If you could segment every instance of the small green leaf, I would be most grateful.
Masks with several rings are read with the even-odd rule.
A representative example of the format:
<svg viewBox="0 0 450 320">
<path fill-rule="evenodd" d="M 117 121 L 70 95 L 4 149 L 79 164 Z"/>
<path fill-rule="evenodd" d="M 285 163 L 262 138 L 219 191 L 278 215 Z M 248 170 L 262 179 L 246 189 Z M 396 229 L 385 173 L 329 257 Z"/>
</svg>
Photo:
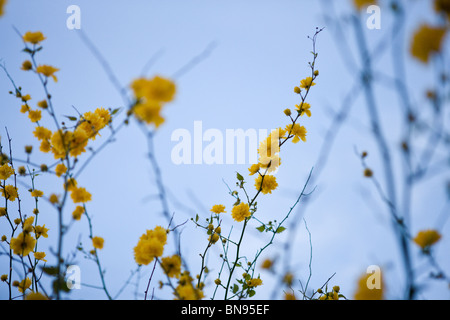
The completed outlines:
<svg viewBox="0 0 450 320">
<path fill-rule="evenodd" d="M 250 290 L 248 291 L 249 297 L 252 297 L 256 294 L 255 290 Z"/>
<path fill-rule="evenodd" d="M 237 172 L 237 178 L 239 181 L 243 181 L 244 179 L 242 175 Z"/>
<path fill-rule="evenodd" d="M 281 226 L 279 228 L 278 226 L 276 233 L 281 233 L 286 230 L 286 228 Z"/>
<path fill-rule="evenodd" d="M 266 228 L 265 225 L 261 225 L 260 227 L 256 228 L 259 232 L 264 232 Z"/>
<path fill-rule="evenodd" d="M 239 291 L 239 286 L 236 284 L 235 283 L 232 289 L 232 291 L 234 294 L 237 293 L 238 289 Z"/>
<path fill-rule="evenodd" d="M 111 115 L 115 115 L 121 108 L 117 108 L 111 111 Z"/>
<path fill-rule="evenodd" d="M 195 221 L 196 222 L 198 222 L 199 218 L 198 214 L 196 214 Z"/>
<path fill-rule="evenodd" d="M 79 119 L 77 117 L 71 116 L 64 116 L 67 118 L 72 121 L 76 121 Z"/>
<path fill-rule="evenodd" d="M 44 267 L 42 268 L 43 272 L 49 275 L 55 276 L 56 274 L 57 276 L 58 271 L 57 267 L 50 266 L 48 267 Z"/>
</svg>

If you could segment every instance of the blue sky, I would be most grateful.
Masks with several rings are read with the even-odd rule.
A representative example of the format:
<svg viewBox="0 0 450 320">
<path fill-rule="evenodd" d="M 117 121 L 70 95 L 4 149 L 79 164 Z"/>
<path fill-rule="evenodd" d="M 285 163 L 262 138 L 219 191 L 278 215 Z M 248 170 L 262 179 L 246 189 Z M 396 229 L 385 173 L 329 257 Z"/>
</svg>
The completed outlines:
<svg viewBox="0 0 450 320">
<path fill-rule="evenodd" d="M 123 102 L 98 62 L 74 30 L 66 29 L 67 7 L 74 3 L 81 8 L 81 27 L 102 53 L 122 85 L 126 86 L 139 75 L 150 58 L 159 52 L 160 56 L 146 75 L 159 74 L 170 77 L 213 42 L 215 47 L 203 61 L 177 79 L 177 97 L 164 111 L 166 122 L 158 131 L 155 144 L 165 184 L 172 195 L 171 208 L 180 224 L 191 217 L 194 211 L 204 218 L 213 204 L 222 203 L 230 209 L 233 202 L 222 179 L 233 186 L 236 172 L 246 173 L 248 165 L 174 165 L 171 160 L 171 151 L 175 144 L 171 139 L 172 131 L 181 128 L 193 133 L 194 121 L 202 121 L 203 129 L 270 129 L 287 124 L 283 110 L 299 102 L 292 88 L 310 73 L 307 63 L 311 58 L 311 41 L 306 37 L 313 34 L 316 27 L 326 27 L 319 37 L 317 46 L 320 75 L 310 95 L 313 117 L 303 120 L 308 132 L 308 143 L 290 144 L 282 152 L 283 164 L 277 174 L 280 187 L 273 195 L 263 197 L 258 201 L 262 218 L 282 217 L 293 204 L 317 158 L 331 119 L 330 110 L 337 110 L 356 76 L 347 69 L 337 49 L 332 29 L 324 20 L 324 8 L 315 1 L 207 1 L 94 1 L 17 1 L 7 4 L 5 16 L 0 19 L 0 57 L 16 82 L 38 102 L 43 94 L 36 77 L 19 70 L 26 55 L 21 52 L 22 42 L 11 26 L 22 32 L 40 30 L 46 35 L 44 49 L 37 57 L 38 61 L 59 67 L 58 83 L 49 85 L 59 116 L 74 114 L 73 106 L 82 113 L 100 107 L 124 107 Z M 312 235 L 313 247 L 313 287 L 319 287 L 336 271 L 332 284 L 339 284 L 345 294 L 352 296 L 357 278 L 370 265 L 379 265 L 387 270 L 389 294 L 394 298 L 400 294 L 398 286 L 402 278 L 397 248 L 386 211 L 372 185 L 362 178 L 362 167 L 353 149 L 369 150 L 368 162 L 377 173 L 378 160 L 365 111 L 364 100 L 359 96 L 348 122 L 339 132 L 329 158 L 304 216 Z M 102 263 L 106 270 L 107 284 L 113 294 L 117 292 L 135 267 L 132 250 L 141 234 L 159 224 L 165 224 L 159 203 L 149 196 L 156 195 L 154 176 L 146 156 L 146 141 L 136 124 L 132 123 L 118 134 L 117 140 L 102 152 L 78 179 L 94 196 L 88 207 L 93 216 L 94 233 L 105 238 L 105 247 L 101 252 Z M 12 88 L 7 77 L 0 75 L 1 116 L 0 120 L 1 136 L 5 138 L 5 125 L 12 137 L 15 155 L 24 157 L 22 146 L 36 143 L 32 135 L 33 128 L 26 117 L 19 113 L 19 102 L 7 93 Z M 413 200 L 413 231 L 434 226 L 436 218 L 444 208 L 445 196 L 441 179 L 430 179 L 424 188 L 416 190 Z M 398 142 L 396 95 L 381 85 L 377 90 L 384 128 L 389 131 L 390 145 L 393 149 Z M 193 271 L 198 270 L 198 253 L 206 244 L 206 235 L 187 222 L 183 230 L 183 251 Z M 295 241 L 297 249 L 292 266 L 297 268 L 297 277 L 305 281 L 308 274 L 309 245 L 307 232 L 302 226 Z M 408 83 L 413 89 L 415 103 L 424 102 L 419 90 L 431 77 L 429 70 L 408 59 Z M 408 32 L 420 22 L 431 19 L 428 1 L 417 1 L 408 12 L 412 17 Z M 96 265 L 79 255 L 83 283 L 99 285 Z M 88 247 L 86 220 L 72 226 L 66 245 L 67 251 L 75 246 L 79 236 Z M 84 286 L 71 292 L 70 298 L 104 299 L 101 291 Z M 389 26 L 388 14 L 383 10 L 382 30 L 365 31 L 371 49 L 385 35 L 383 25 Z M 449 270 L 450 261 L 448 257 L 449 239 L 444 236 L 436 253 L 445 270 Z M 449 298 L 449 290 L 440 284 L 426 291 L 426 298 Z M 60 180 L 42 176 L 37 183 L 50 192 L 58 191 Z M 255 297 L 263 299 L 269 297 L 272 290 L 270 275 L 260 271 L 266 287 Z M 248 233 L 249 254 L 254 255 L 260 239 L 257 232 Z M 56 221 L 56 213 L 49 207 L 40 217 L 50 228 Z M 391 63 L 388 55 L 380 58 L 376 70 L 389 70 Z M 150 270 L 147 266 L 142 276 L 140 290 L 142 294 Z M 50 157 L 33 155 L 34 162 L 53 162 Z M 134 287 L 130 286 L 120 298 L 134 298 Z M 275 244 L 267 253 L 267 257 L 275 257 L 280 247 Z M 341 2 L 338 12 L 351 12 L 347 2 Z M 52 246 L 51 236 L 56 237 L 56 229 L 52 229 L 44 245 Z M 0 297 L 7 297 L 7 287 L 0 284 Z M 4 273 L 7 259 L 1 258 L 0 273 Z M 170 294 L 156 290 L 157 296 L 171 298 Z M 449 225 L 444 224 L 442 234 L 450 234 Z M 0 233 L 7 233 L 5 224 L 0 224 Z M 352 43 L 353 33 L 345 35 Z"/>
</svg>

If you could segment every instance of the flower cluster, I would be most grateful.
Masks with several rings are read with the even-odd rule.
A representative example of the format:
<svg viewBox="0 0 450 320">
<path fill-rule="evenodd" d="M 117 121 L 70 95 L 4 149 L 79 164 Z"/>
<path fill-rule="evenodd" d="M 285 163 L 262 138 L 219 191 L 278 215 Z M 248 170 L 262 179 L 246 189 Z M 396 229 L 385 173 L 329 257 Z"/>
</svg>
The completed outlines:
<svg viewBox="0 0 450 320">
<path fill-rule="evenodd" d="M 165 103 L 171 102 L 174 98 L 176 91 L 176 85 L 170 80 L 160 76 L 156 76 L 150 79 L 144 78 L 139 78 L 133 81 L 131 85 L 134 95 L 136 101 L 131 111 L 137 119 L 148 124 L 153 124 L 157 129 L 164 121 L 161 111 Z"/>
</svg>

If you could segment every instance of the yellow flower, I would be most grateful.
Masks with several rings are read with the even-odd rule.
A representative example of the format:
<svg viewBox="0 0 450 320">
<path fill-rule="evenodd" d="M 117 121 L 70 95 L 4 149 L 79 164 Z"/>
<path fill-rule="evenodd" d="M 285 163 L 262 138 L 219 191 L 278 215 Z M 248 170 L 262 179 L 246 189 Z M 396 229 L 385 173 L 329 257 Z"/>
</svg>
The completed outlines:
<svg viewBox="0 0 450 320">
<path fill-rule="evenodd" d="M 172 278 L 174 277 L 178 278 L 180 276 L 181 272 L 181 260 L 180 256 L 176 255 L 172 255 L 174 256 L 162 258 L 161 265 L 162 268 L 167 276 Z"/>
<path fill-rule="evenodd" d="M 273 261 L 270 259 L 265 259 L 262 264 L 261 267 L 264 269 L 271 269 L 273 265 Z"/>
<path fill-rule="evenodd" d="M 47 100 L 42 100 L 38 102 L 37 105 L 39 107 L 43 109 L 47 109 L 48 107 L 48 105 Z"/>
<path fill-rule="evenodd" d="M 17 188 L 11 185 L 6 185 L 5 187 L 1 189 L 1 194 L 2 192 L 3 197 L 7 198 L 8 201 L 14 202 L 16 198 L 18 198 L 19 195 L 18 194 Z"/>
<path fill-rule="evenodd" d="M 65 184 L 64 185 L 64 189 L 68 191 L 72 191 L 76 189 L 78 184 L 77 185 L 77 181 L 73 178 L 69 178 Z"/>
<path fill-rule="evenodd" d="M 36 72 L 43 75 L 48 78 L 48 77 L 52 77 L 55 83 L 56 81 L 57 83 L 57 77 L 53 74 L 56 72 L 60 70 L 60 69 L 54 67 L 49 65 L 40 65 L 36 68 Z"/>
<path fill-rule="evenodd" d="M 258 163 L 259 164 L 254 164 L 248 169 L 250 173 L 249 174 L 249 175 L 253 175 L 257 173 L 258 173 L 258 172 L 260 169 L 260 164 Z"/>
<path fill-rule="evenodd" d="M 214 205 L 210 211 L 217 214 L 224 213 L 226 213 L 225 208 L 225 206 L 223 205 Z"/>
<path fill-rule="evenodd" d="M 297 300 L 297 299 L 294 293 L 286 292 L 285 291 L 284 300 Z"/>
<path fill-rule="evenodd" d="M 257 191 L 262 190 L 260 191 L 264 194 L 272 193 L 272 191 L 276 189 L 278 186 L 275 176 L 269 175 L 265 175 L 264 177 L 260 175 L 255 179 L 255 186 Z"/>
<path fill-rule="evenodd" d="M 311 89 L 309 88 L 316 85 L 315 84 L 313 81 L 312 77 L 308 77 L 302 80 L 301 81 L 300 88 L 302 88 L 306 90 L 307 90 Z"/>
<path fill-rule="evenodd" d="M 42 226 L 38 226 L 40 225 L 35 226 L 34 230 L 36 238 L 37 239 L 41 237 L 42 235 L 44 238 L 48 238 L 48 234 L 46 233 L 50 230 L 47 228 L 45 228 L 45 224 Z"/>
<path fill-rule="evenodd" d="M 232 212 L 232 216 L 235 221 L 240 222 L 251 216 L 251 214 L 249 210 L 249 205 L 246 203 L 242 203 L 238 205 L 233 207 Z"/>
<path fill-rule="evenodd" d="M 162 256 L 167 239 L 167 230 L 159 226 L 152 230 L 149 230 L 141 236 L 137 244 L 134 249 L 134 255 L 136 263 L 140 265 L 148 265 L 156 257 Z"/>
<path fill-rule="evenodd" d="M 38 292 L 34 292 L 32 291 L 26 295 L 25 300 L 50 300 L 46 296 Z"/>
<path fill-rule="evenodd" d="M 157 129 L 165 120 L 160 114 L 162 107 L 159 101 L 150 100 L 143 103 L 138 104 L 132 109 L 137 119 L 145 122 L 148 124 L 153 124 Z"/>
<path fill-rule="evenodd" d="M 38 260 L 40 260 L 46 262 L 47 262 L 47 260 L 43 258 L 47 257 L 46 256 L 45 252 L 35 252 L 34 254 L 34 258 Z"/>
<path fill-rule="evenodd" d="M 23 39 L 26 43 L 27 42 L 34 44 L 41 42 L 47 38 L 39 31 L 35 32 L 28 31 L 23 35 Z"/>
<path fill-rule="evenodd" d="M 27 71 L 32 69 L 32 65 L 31 61 L 27 60 L 23 62 L 21 68 L 22 70 Z"/>
<path fill-rule="evenodd" d="M 255 278 L 247 280 L 247 283 L 248 287 L 252 288 L 262 285 L 262 280 L 259 278 Z"/>
<path fill-rule="evenodd" d="M 44 193 L 41 191 L 36 189 L 31 192 L 31 196 L 36 198 L 38 197 L 42 197 Z"/>
<path fill-rule="evenodd" d="M 364 273 L 359 279 L 357 288 L 353 298 L 356 300 L 383 300 L 383 284 L 381 283 L 379 289 L 375 288 L 369 288 L 368 284 L 369 278 L 373 275 L 371 274 Z"/>
<path fill-rule="evenodd" d="M 92 241 L 94 248 L 99 249 L 103 249 L 104 243 L 104 239 L 100 237 L 94 237 L 93 236 Z"/>
<path fill-rule="evenodd" d="M 215 244 L 220 238 L 219 234 L 218 233 L 215 233 L 211 234 L 208 238 L 208 242 L 212 244 Z"/>
<path fill-rule="evenodd" d="M 357 10 L 360 11 L 371 5 L 373 5 L 377 4 L 377 1 L 375 0 L 354 0 L 354 5 Z"/>
<path fill-rule="evenodd" d="M 40 121 L 42 117 L 41 110 L 29 110 L 28 115 L 29 119 L 34 123 Z"/>
<path fill-rule="evenodd" d="M 71 193 L 71 197 L 74 203 L 85 203 L 89 201 L 91 201 L 91 195 L 85 188 L 81 187 L 75 187 L 72 191 Z"/>
<path fill-rule="evenodd" d="M 296 108 L 302 117 L 305 113 L 308 117 L 311 117 L 311 113 L 310 108 L 311 107 L 309 103 L 303 103 L 300 105 L 296 105 Z"/>
<path fill-rule="evenodd" d="M 83 114 L 82 121 L 77 129 L 83 129 L 85 132 L 88 138 L 95 140 L 96 136 L 99 135 L 99 131 L 109 124 L 111 117 L 109 111 L 103 108 L 98 108 L 93 112 L 87 112 Z"/>
<path fill-rule="evenodd" d="M 30 279 L 27 277 L 26 279 L 22 280 L 19 284 L 18 288 L 19 292 L 24 293 L 26 289 L 28 289 L 31 285 L 31 279 Z"/>
<path fill-rule="evenodd" d="M 9 178 L 10 176 L 14 174 L 14 169 L 7 164 L 3 164 L 5 165 L 0 166 L 0 180 L 5 180 Z"/>
<path fill-rule="evenodd" d="M 134 92 L 137 99 L 144 98 L 148 100 L 152 100 L 162 102 L 169 102 L 173 100 L 176 90 L 176 86 L 171 80 L 164 78 L 160 76 L 156 76 L 152 79 L 138 78 L 131 84 L 131 87 Z"/>
<path fill-rule="evenodd" d="M 418 232 L 415 238 L 413 239 L 415 243 L 423 249 L 426 249 L 433 245 L 441 239 L 441 235 L 435 230 L 424 230 L 419 232 Z"/>
<path fill-rule="evenodd" d="M 51 194 L 49 198 L 50 203 L 55 204 L 57 204 L 59 202 L 59 198 L 58 195 L 55 194 Z"/>
<path fill-rule="evenodd" d="M 14 254 L 25 256 L 26 256 L 31 252 L 33 251 L 36 243 L 36 240 L 27 232 L 22 232 L 15 238 L 11 238 L 10 245 L 11 249 L 12 249 Z"/>
<path fill-rule="evenodd" d="M 20 112 L 22 113 L 25 113 L 29 111 L 30 109 L 30 107 L 26 104 L 24 104 L 22 105 L 21 106 Z"/>
<path fill-rule="evenodd" d="M 73 210 L 72 216 L 74 220 L 80 220 L 82 215 L 85 211 L 84 207 L 80 206 L 77 206 L 74 211 Z"/>
<path fill-rule="evenodd" d="M 56 167 L 55 170 L 56 175 L 59 177 L 63 174 L 66 173 L 67 169 L 67 168 L 63 163 L 59 163 Z"/>
<path fill-rule="evenodd" d="M 39 140 L 50 139 L 52 135 L 52 131 L 44 127 L 40 126 L 36 127 L 33 133 L 35 137 Z"/>
<path fill-rule="evenodd" d="M 300 139 L 305 142 L 306 142 L 306 137 L 307 131 L 305 127 L 303 126 L 301 126 L 297 123 L 294 125 L 291 124 L 286 126 L 286 129 L 288 133 L 289 131 L 291 136 L 292 134 L 294 137 L 292 141 L 293 143 L 297 143 L 301 140 Z"/>
<path fill-rule="evenodd" d="M 447 29 L 440 27 L 433 27 L 426 24 L 422 24 L 416 31 L 414 34 L 410 49 L 412 56 L 424 63 L 428 63 L 431 55 L 440 51 L 441 50 L 442 40 L 444 37 Z"/>
<path fill-rule="evenodd" d="M 47 153 L 50 152 L 51 148 L 51 144 L 50 144 L 49 140 L 45 139 L 44 141 L 43 139 L 40 145 L 40 151 L 45 152 L 43 153 Z"/>
</svg>

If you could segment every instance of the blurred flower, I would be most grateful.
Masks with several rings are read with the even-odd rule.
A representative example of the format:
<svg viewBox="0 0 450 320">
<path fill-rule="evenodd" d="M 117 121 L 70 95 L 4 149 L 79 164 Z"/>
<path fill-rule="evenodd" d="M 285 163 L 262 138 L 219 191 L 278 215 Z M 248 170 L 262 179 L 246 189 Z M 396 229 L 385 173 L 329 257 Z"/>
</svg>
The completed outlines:
<svg viewBox="0 0 450 320">
<path fill-rule="evenodd" d="M 23 35 L 23 39 L 26 43 L 27 42 L 34 44 L 41 42 L 46 39 L 42 33 L 42 32 L 39 31 L 35 32 L 28 31 Z"/>
<path fill-rule="evenodd" d="M 424 230 L 419 232 L 418 232 L 415 238 L 413 239 L 416 244 L 423 249 L 427 249 L 433 245 L 441 239 L 441 235 L 435 230 Z"/>
<path fill-rule="evenodd" d="M 433 27 L 426 24 L 422 24 L 416 31 L 413 37 L 410 49 L 412 56 L 424 63 L 428 63 L 429 59 L 431 55 L 440 51 L 441 49 L 442 41 L 444 37 L 446 32 L 446 28 L 437 27 Z"/>
</svg>

